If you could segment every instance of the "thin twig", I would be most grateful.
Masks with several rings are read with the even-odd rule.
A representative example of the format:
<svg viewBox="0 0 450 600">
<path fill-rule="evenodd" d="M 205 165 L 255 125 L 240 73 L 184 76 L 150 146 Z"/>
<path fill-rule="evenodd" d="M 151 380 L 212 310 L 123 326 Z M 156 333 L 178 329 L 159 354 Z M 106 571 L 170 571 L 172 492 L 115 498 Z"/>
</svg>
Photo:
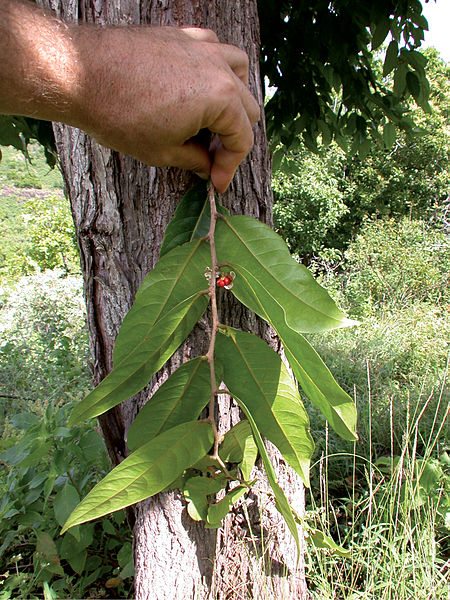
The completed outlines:
<svg viewBox="0 0 450 600">
<path fill-rule="evenodd" d="M 216 291 L 216 281 L 218 274 L 218 269 L 214 238 L 216 221 L 218 216 L 215 200 L 215 191 L 213 183 L 210 181 L 208 195 L 210 206 L 210 224 L 207 236 L 210 245 L 211 261 L 211 269 L 208 293 L 211 301 L 211 311 L 212 317 L 210 341 L 208 351 L 206 355 L 210 368 L 211 386 L 211 394 L 209 403 L 208 420 L 213 430 L 214 438 L 214 446 L 212 458 L 217 461 L 227 476 L 230 476 L 225 465 L 219 456 L 218 450 L 220 441 L 220 438 L 216 423 L 215 416 L 216 399 L 218 392 L 216 382 L 214 359 L 214 350 L 216 337 L 219 325 Z"/>
</svg>

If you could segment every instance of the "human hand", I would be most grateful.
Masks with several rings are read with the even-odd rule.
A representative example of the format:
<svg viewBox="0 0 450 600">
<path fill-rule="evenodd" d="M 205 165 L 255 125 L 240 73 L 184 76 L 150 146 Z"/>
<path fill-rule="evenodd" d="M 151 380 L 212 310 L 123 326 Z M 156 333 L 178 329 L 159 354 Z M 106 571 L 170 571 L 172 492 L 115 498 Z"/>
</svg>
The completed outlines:
<svg viewBox="0 0 450 600">
<path fill-rule="evenodd" d="M 218 192 L 224 192 L 238 167 L 253 145 L 252 125 L 259 119 L 259 106 L 248 90 L 248 60 L 245 53 L 234 46 L 219 43 L 217 36 L 212 31 L 192 28 L 185 29 L 169 27 L 117 27 L 95 28 L 82 26 L 72 28 L 72 40 L 77 51 L 79 68 L 84 80 L 77 88 L 78 93 L 74 121 L 102 144 L 154 166 L 174 166 L 190 170 L 205 176 L 209 175 Z M 212 151 L 193 137 L 205 128 L 217 135 L 218 141 Z"/>
</svg>

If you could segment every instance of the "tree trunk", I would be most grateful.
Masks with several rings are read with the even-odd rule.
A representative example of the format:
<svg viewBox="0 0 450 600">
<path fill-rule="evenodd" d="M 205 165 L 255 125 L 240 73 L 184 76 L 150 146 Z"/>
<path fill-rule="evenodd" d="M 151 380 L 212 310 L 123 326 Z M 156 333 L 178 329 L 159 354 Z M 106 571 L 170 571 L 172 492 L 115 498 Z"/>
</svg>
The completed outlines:
<svg viewBox="0 0 450 600">
<path fill-rule="evenodd" d="M 123 318 L 130 307 L 140 283 L 156 263 L 165 228 L 178 202 L 192 182 L 192 175 L 177 170 L 152 168 L 99 146 L 81 131 L 55 123 L 54 128 L 65 182 L 71 205 L 80 248 L 95 383 L 100 382 L 112 368 L 113 344 Z M 183 500 L 178 492 L 168 492 L 140 503 L 130 513 L 134 522 L 136 582 L 136 597 L 140 600 L 238 598 L 306 599 L 304 568 L 297 569 L 295 545 L 268 496 L 251 494 L 235 508 L 219 531 L 209 530 L 188 518 Z M 61 17 L 71 22 L 84 20 L 96 23 L 174 25 L 192 25 L 214 29 L 221 41 L 234 44 L 247 51 L 250 61 L 250 87 L 262 106 L 263 102 L 259 73 L 259 29 L 256 0 L 156 0 L 152 1 L 124 0 L 50 0 L 50 4 Z M 271 224 L 270 162 L 263 117 L 255 130 L 255 146 L 220 201 L 234 213 L 245 213 Z M 126 433 L 136 414 L 154 388 L 185 360 L 205 352 L 208 320 L 204 318 L 169 363 L 142 393 L 99 418 L 108 452 L 114 465 L 127 456 Z M 266 326 L 231 298 L 231 294 L 222 294 L 221 302 L 222 321 L 263 336 L 276 347 L 277 343 Z M 295 474 L 272 447 L 271 452 L 282 485 L 295 508 L 301 513 L 304 507 L 303 487 Z M 220 430 L 226 430 L 240 419 L 238 407 L 222 398 L 219 411 Z M 260 490 L 268 486 L 261 475 Z"/>
</svg>

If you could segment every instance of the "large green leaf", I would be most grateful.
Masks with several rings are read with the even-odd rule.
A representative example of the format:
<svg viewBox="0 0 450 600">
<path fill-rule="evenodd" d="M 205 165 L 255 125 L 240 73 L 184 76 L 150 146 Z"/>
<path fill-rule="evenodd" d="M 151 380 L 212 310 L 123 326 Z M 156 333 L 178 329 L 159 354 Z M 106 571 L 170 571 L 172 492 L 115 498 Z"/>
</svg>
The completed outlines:
<svg viewBox="0 0 450 600">
<path fill-rule="evenodd" d="M 208 285 L 205 275 L 206 268 L 211 265 L 210 250 L 209 244 L 198 239 L 174 249 L 160 260 L 152 271 L 146 276 L 139 289 L 132 307 L 125 317 L 115 343 L 113 358 L 115 367 L 134 351 L 137 345 L 145 342 L 153 333 L 154 326 L 164 315 L 181 302 L 201 290 L 206 290 Z"/>
<path fill-rule="evenodd" d="M 136 296 L 135 303 L 123 321 L 114 349 L 114 369 L 98 386 L 75 407 L 70 419 L 72 425 L 92 417 L 97 416 L 140 391 L 149 381 L 152 376 L 164 363 L 187 337 L 207 306 L 209 299 L 201 292 L 208 286 L 204 276 L 205 269 L 210 263 L 210 255 L 209 246 L 204 242 L 197 240 L 175 249 L 164 257 L 146 278 Z"/>
<path fill-rule="evenodd" d="M 257 283 L 253 275 L 243 267 L 235 267 L 236 277 L 234 281 L 233 292 L 250 308 L 273 326 L 283 344 L 287 358 L 299 383 L 312 402 L 319 408 L 335 431 L 343 438 L 352 441 L 357 439 L 356 431 L 357 413 L 354 401 L 337 383 L 329 370 L 306 339 L 286 324 L 284 311 L 276 299 Z"/>
<path fill-rule="evenodd" d="M 142 446 L 111 471 L 103 480 L 99 482 L 74 510 L 64 525 L 61 533 L 74 526 L 97 518 L 143 500 L 160 492 L 180 475 L 183 471 L 192 465 L 208 452 L 213 442 L 213 432 L 209 423 L 198 421 L 191 421 L 166 431 Z"/>
<path fill-rule="evenodd" d="M 178 205 L 173 217 L 166 229 L 160 252 L 160 258 L 174 248 L 189 241 L 206 236 L 209 230 L 210 222 L 210 205 L 208 197 L 208 186 L 207 182 L 201 181 L 192 187 L 184 196 Z M 218 212 L 225 215 L 229 212 L 218 204 L 217 207 Z"/>
<path fill-rule="evenodd" d="M 300 398 L 296 385 L 279 356 L 262 340 L 254 335 L 227 327 L 219 329 L 221 333 L 216 340 L 216 358 L 222 363 L 224 371 L 224 381 L 232 395 L 246 404 L 261 433 L 276 445 L 286 460 L 302 478 L 307 486 L 309 482 L 309 466 L 314 447 L 313 441 L 309 431 L 309 420 Z"/>
<path fill-rule="evenodd" d="M 235 271 L 241 266 L 253 274 L 254 280 L 262 290 L 267 290 L 277 301 L 284 311 L 286 323 L 297 332 L 319 332 L 351 325 L 356 323 L 348 319 L 338 308 L 325 289 L 318 284 L 308 270 L 292 258 L 284 241 L 266 225 L 250 217 L 240 215 L 221 218 L 217 224 L 215 240 L 218 262 L 227 264 Z M 232 292 L 246 305 L 245 295 L 236 280 Z"/>
<path fill-rule="evenodd" d="M 210 371 L 209 364 L 205 357 L 198 357 L 180 366 L 161 386 L 139 412 L 129 430 L 127 440 L 128 447 L 133 451 L 160 433 L 181 423 L 197 418 L 210 399 L 211 390 Z"/>
<path fill-rule="evenodd" d="M 154 373 L 158 371 L 190 333 L 205 309 L 209 299 L 203 295 L 198 293 L 174 307 L 153 325 L 151 335 L 147 337 L 124 359 L 113 370 L 99 385 L 74 408 L 69 421 L 72 425 L 101 414 L 137 393 L 145 387 Z"/>
<path fill-rule="evenodd" d="M 246 416 L 251 426 L 254 438 L 258 448 L 267 476 L 270 485 L 274 494 L 277 509 L 283 517 L 289 529 L 295 540 L 297 548 L 297 563 L 300 556 L 300 542 L 297 528 L 294 516 L 288 501 L 282 489 L 278 484 L 275 473 L 260 433 L 249 409 L 242 401 L 235 397 L 236 400 Z"/>
</svg>

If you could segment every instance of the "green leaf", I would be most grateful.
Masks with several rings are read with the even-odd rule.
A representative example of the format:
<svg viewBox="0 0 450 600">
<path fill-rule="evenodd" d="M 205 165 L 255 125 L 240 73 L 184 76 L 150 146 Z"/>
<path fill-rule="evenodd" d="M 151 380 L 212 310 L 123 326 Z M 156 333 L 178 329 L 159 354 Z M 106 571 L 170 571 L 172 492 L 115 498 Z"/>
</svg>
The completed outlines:
<svg viewBox="0 0 450 600">
<path fill-rule="evenodd" d="M 226 486 L 226 478 L 213 479 L 209 477 L 197 476 L 189 479 L 184 486 L 183 493 L 188 503 L 187 508 L 189 514 L 192 519 L 198 521 L 202 520 L 206 522 L 208 515 L 208 496 L 214 495 Z"/>
<path fill-rule="evenodd" d="M 64 486 L 59 490 L 54 499 L 53 507 L 56 520 L 61 527 L 64 524 L 71 513 L 80 501 L 80 497 L 74 486 L 67 482 L 66 482 Z"/>
<path fill-rule="evenodd" d="M 55 542 L 48 533 L 38 532 L 36 534 L 37 541 L 36 546 L 36 555 L 41 567 L 53 574 L 63 575 L 64 572 L 61 566 Z"/>
<path fill-rule="evenodd" d="M 384 125 L 383 130 L 383 140 L 387 148 L 389 149 L 393 147 L 396 137 L 396 129 L 395 125 L 391 122 L 388 122 Z"/>
<path fill-rule="evenodd" d="M 248 489 L 246 485 L 238 485 L 227 493 L 223 499 L 220 502 L 213 504 L 208 508 L 207 519 L 208 524 L 214 527 L 220 527 L 221 521 L 229 512 L 231 508 L 237 501 Z"/>
<path fill-rule="evenodd" d="M 415 100 L 418 102 L 420 98 L 421 87 L 419 77 L 413 71 L 408 71 L 406 74 L 406 83 L 409 91 Z"/>
<path fill-rule="evenodd" d="M 329 550 L 332 553 L 337 554 L 343 557 L 347 557 L 351 555 L 351 551 L 342 547 L 335 543 L 333 539 L 323 533 L 322 531 L 308 527 L 306 529 L 306 540 L 314 544 L 317 548 Z"/>
<path fill-rule="evenodd" d="M 260 286 L 253 275 L 243 267 L 236 268 L 236 277 L 234 281 L 233 293 L 250 308 L 273 326 L 283 344 L 287 358 L 296 378 L 304 391 L 315 405 L 319 408 L 335 431 L 344 439 L 353 441 L 357 439 L 356 428 L 357 414 L 354 402 L 337 383 L 329 370 L 307 340 L 286 324 L 284 311 L 276 299 Z"/>
<path fill-rule="evenodd" d="M 309 485 L 309 467 L 314 445 L 309 430 L 309 420 L 300 398 L 295 381 L 291 377 L 281 359 L 264 341 L 254 335 L 228 327 L 219 329 L 221 333 L 216 340 L 216 357 L 222 363 L 224 370 L 224 381 L 230 392 L 234 397 L 245 403 L 261 433 L 277 446 L 285 459 L 302 478 L 306 485 Z"/>
<path fill-rule="evenodd" d="M 219 219 L 216 230 L 216 250 L 219 263 L 227 264 L 235 271 L 242 267 L 251 272 L 260 289 L 268 291 L 283 308 L 287 324 L 298 332 L 318 332 L 348 326 L 355 323 L 345 317 L 323 287 L 316 282 L 310 272 L 292 258 L 286 245 L 282 238 L 267 226 L 253 218 L 245 216 L 235 216 Z M 233 292 L 239 300 L 254 310 L 248 303 L 245 287 L 239 285 L 237 277 L 234 283 Z"/>
<path fill-rule="evenodd" d="M 208 183 L 204 181 L 200 181 L 189 190 L 184 196 L 177 207 L 173 217 L 166 229 L 160 252 L 160 258 L 174 248 L 192 240 L 206 236 L 209 230 L 210 222 L 210 205 L 208 197 Z M 222 214 L 228 214 L 228 211 L 219 205 L 217 207 L 218 212 Z"/>
<path fill-rule="evenodd" d="M 390 28 L 390 21 L 389 17 L 384 16 L 377 24 L 373 31 L 372 36 L 372 51 L 378 48 L 383 43 L 387 36 L 389 32 Z"/>
<path fill-rule="evenodd" d="M 383 76 L 385 77 L 397 66 L 398 58 L 398 46 L 397 42 L 393 40 L 390 43 L 387 49 L 383 66 Z"/>
<path fill-rule="evenodd" d="M 206 268 L 210 263 L 209 245 L 198 240 L 175 249 L 165 256 L 145 279 L 136 297 L 135 303 L 125 318 L 116 341 L 114 352 L 114 369 L 98 386 L 75 407 L 69 421 L 71 425 L 99 415 L 140 391 L 186 338 L 206 308 L 209 298 L 202 293 L 206 285 L 204 274 Z"/>
<path fill-rule="evenodd" d="M 132 451 L 164 431 L 184 422 L 197 418 L 210 399 L 211 390 L 210 371 L 209 364 L 205 357 L 198 357 L 182 365 L 168 378 L 148 401 L 137 415 L 128 432 L 127 443 L 128 447 Z"/>
<path fill-rule="evenodd" d="M 254 438 L 261 456 L 261 459 L 265 468 L 269 483 L 274 493 L 277 509 L 283 517 L 289 529 L 295 540 L 297 548 L 297 563 L 300 557 L 300 542 L 296 523 L 289 503 L 282 489 L 278 484 L 274 470 L 268 455 L 260 433 L 256 424 L 249 410 L 245 404 L 237 398 L 235 398 L 241 408 L 246 416 L 251 426 Z"/>
<path fill-rule="evenodd" d="M 65 523 L 61 533 L 74 526 L 97 518 L 143 500 L 158 493 L 171 483 L 184 471 L 208 452 L 213 442 L 213 432 L 209 423 L 193 420 L 166 431 L 142 446 L 111 471 L 104 479 L 97 484 L 76 508 Z"/>
<path fill-rule="evenodd" d="M 254 440 L 249 422 L 246 420 L 242 420 L 228 431 L 225 435 L 222 443 L 219 449 L 219 455 L 223 462 L 238 463 L 244 480 L 249 480 L 252 470 L 257 458 L 258 451 Z"/>
</svg>

